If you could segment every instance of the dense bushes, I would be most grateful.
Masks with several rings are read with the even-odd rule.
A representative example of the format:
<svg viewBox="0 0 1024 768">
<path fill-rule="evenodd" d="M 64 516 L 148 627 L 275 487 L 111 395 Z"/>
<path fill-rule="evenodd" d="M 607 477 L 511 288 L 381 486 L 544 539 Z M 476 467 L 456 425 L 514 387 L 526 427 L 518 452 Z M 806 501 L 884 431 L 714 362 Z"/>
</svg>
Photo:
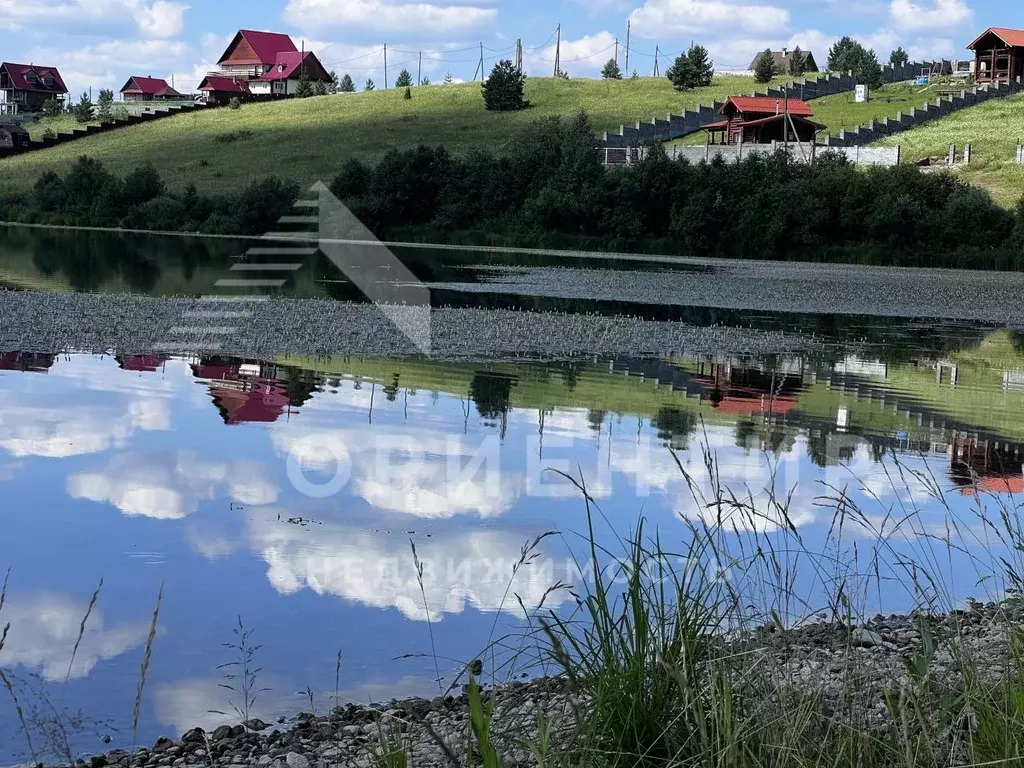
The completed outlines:
<svg viewBox="0 0 1024 768">
<path fill-rule="evenodd" d="M 530 126 L 528 137 L 513 137 L 501 152 L 475 151 L 457 158 L 441 147 L 391 151 L 374 165 L 351 159 L 341 167 L 330 188 L 362 222 L 381 238 L 486 244 L 671 252 L 689 255 L 1024 269 L 1024 202 L 1015 212 L 999 208 L 986 193 L 947 173 L 923 174 L 914 166 L 857 168 L 838 155 L 823 153 L 813 165 L 791 162 L 783 155 L 750 157 L 737 165 L 720 160 L 698 164 L 670 160 L 657 145 L 638 166 L 606 169 L 599 164 L 590 124 L 582 114 L 572 120 L 545 120 Z M 277 218 L 290 212 L 299 187 L 273 178 L 255 183 L 235 198 L 204 198 L 191 187 L 181 194 L 168 191 L 154 169 L 145 166 L 122 178 L 114 177 L 97 162 L 83 157 L 63 176 L 50 172 L 37 181 L 32 198 L 6 201 L 10 217 L 33 221 L 257 235 L 276 228 Z"/>
<path fill-rule="evenodd" d="M 148 165 L 141 166 L 123 178 L 111 174 L 98 161 L 83 156 L 63 176 L 49 171 L 37 180 L 31 195 L 0 200 L 8 219 L 63 224 L 163 230 L 198 231 L 213 234 L 259 234 L 274 229 L 278 218 L 290 212 L 299 192 L 297 185 L 270 178 L 252 184 L 237 197 L 203 197 L 191 185 L 181 194 L 169 192 L 157 171 Z"/>
</svg>

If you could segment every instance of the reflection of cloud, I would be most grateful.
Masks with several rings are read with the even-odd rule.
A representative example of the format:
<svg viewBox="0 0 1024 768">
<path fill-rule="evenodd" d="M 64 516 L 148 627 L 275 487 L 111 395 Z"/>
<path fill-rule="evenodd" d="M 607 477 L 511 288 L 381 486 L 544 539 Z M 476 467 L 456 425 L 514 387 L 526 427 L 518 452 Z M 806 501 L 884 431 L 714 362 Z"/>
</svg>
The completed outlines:
<svg viewBox="0 0 1024 768">
<path fill-rule="evenodd" d="M 3 649 L 0 653 L 0 666 L 22 665 L 33 668 L 42 668 L 42 675 L 49 681 L 63 680 L 68 670 L 81 622 L 87 610 L 87 601 L 77 602 L 65 596 L 52 594 L 39 594 L 27 599 L 11 595 L 4 607 L 4 623 L 10 622 L 11 629 Z M 113 658 L 140 645 L 148 630 L 145 622 L 106 628 L 101 609 L 93 608 L 71 670 L 71 678 L 81 678 L 87 676 L 99 661 Z"/>
<path fill-rule="evenodd" d="M 311 482 L 318 482 L 316 476 L 325 472 L 324 483 L 335 473 L 337 457 L 341 456 L 351 462 L 350 492 L 377 508 L 427 518 L 448 518 L 463 514 L 476 514 L 482 517 L 498 516 L 508 508 L 521 491 L 522 479 L 519 473 L 501 473 L 499 463 L 500 442 L 494 434 L 474 443 L 461 435 L 445 435 L 427 431 L 368 428 L 360 430 L 308 430 L 289 423 L 274 431 L 273 440 L 278 450 L 292 459 Z"/>
<path fill-rule="evenodd" d="M 19 474 L 24 471 L 24 462 L 12 462 L 14 463 L 0 464 L 0 482 L 5 482 L 11 480 Z"/>
<path fill-rule="evenodd" d="M 68 477 L 66 484 L 67 491 L 73 498 L 111 504 L 128 516 L 144 516 L 159 519 L 180 519 L 196 511 L 201 500 L 214 498 L 218 485 L 223 484 L 231 498 L 242 503 L 257 505 L 272 503 L 277 500 L 278 490 L 266 477 L 268 472 L 259 462 L 240 461 L 229 463 L 204 462 L 195 452 L 182 450 L 155 454 L 126 454 L 114 458 L 105 469 L 79 473 Z"/>
<path fill-rule="evenodd" d="M 268 564 L 268 580 L 280 594 L 293 594 L 306 587 L 319 594 L 330 594 L 378 608 L 394 607 L 411 620 L 427 619 L 408 541 L 402 537 L 375 534 L 344 525 L 322 525 L 311 531 L 270 521 L 251 520 L 249 532 L 250 544 Z M 495 611 L 501 604 L 525 539 L 507 531 L 463 531 L 452 535 L 437 536 L 416 548 L 424 567 L 424 587 L 431 618 L 446 613 L 461 613 L 467 604 L 481 611 Z M 557 580 L 551 569 L 534 565 L 521 568 L 507 595 L 518 594 L 528 608 L 539 606 L 546 590 Z M 549 596 L 547 603 L 555 603 L 565 595 Z"/>
</svg>

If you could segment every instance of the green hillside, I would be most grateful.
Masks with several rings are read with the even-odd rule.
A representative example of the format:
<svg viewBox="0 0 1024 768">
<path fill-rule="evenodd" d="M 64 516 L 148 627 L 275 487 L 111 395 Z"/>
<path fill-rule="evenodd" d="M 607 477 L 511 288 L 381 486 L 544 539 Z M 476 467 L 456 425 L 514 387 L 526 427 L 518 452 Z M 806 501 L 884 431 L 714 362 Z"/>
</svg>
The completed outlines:
<svg viewBox="0 0 1024 768">
<path fill-rule="evenodd" d="M 597 130 L 607 130 L 750 90 L 755 86 L 750 76 L 719 76 L 711 86 L 679 94 L 665 77 L 615 81 L 578 79 L 528 78 L 525 92 L 531 108 L 517 113 L 485 112 L 478 83 L 412 88 L 413 99 L 405 100 L 400 89 L 246 105 L 237 110 L 221 109 L 179 116 L 106 133 L 0 162 L 0 190 L 26 189 L 43 171 L 61 169 L 81 155 L 93 156 L 120 174 L 144 162 L 152 163 L 171 184 L 196 183 L 202 192 L 237 191 L 253 178 L 274 174 L 307 184 L 319 180 L 329 181 L 347 157 L 376 158 L 392 147 L 444 144 L 457 153 L 473 148 L 501 148 L 530 121 L 545 117 L 568 116 L 585 109 Z"/>
<path fill-rule="evenodd" d="M 1015 151 L 1019 140 L 1024 139 L 1024 93 L 1011 97 L 989 101 L 928 124 L 877 142 L 879 146 L 901 145 L 904 161 L 914 162 L 927 157 L 941 157 L 946 155 L 949 144 L 956 143 L 959 152 L 964 143 L 972 143 L 972 165 L 958 169 L 968 180 L 989 190 L 994 197 L 1006 206 L 1016 204 L 1024 194 L 1024 167 L 1015 163 Z"/>
</svg>

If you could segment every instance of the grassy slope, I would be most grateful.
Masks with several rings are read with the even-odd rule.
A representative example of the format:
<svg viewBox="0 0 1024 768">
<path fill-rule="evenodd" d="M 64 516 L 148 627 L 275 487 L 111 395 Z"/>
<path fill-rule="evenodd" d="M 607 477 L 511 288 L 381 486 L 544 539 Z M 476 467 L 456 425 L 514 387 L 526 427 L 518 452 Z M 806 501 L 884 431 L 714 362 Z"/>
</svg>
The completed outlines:
<svg viewBox="0 0 1024 768">
<path fill-rule="evenodd" d="M 398 89 L 245 106 L 240 110 L 222 109 L 175 117 L 96 136 L 0 162 L 0 189 L 25 189 L 45 170 L 62 168 L 81 155 L 95 156 L 117 172 L 126 172 L 142 162 L 152 162 L 171 184 L 182 185 L 191 180 L 204 191 L 237 190 L 252 179 L 276 173 L 306 184 L 319 180 L 329 181 L 347 157 L 377 158 L 389 148 L 442 143 L 455 151 L 503 145 L 516 128 L 541 117 L 570 115 L 586 109 L 596 129 L 606 130 L 753 89 L 751 77 L 722 75 L 709 87 L 679 94 L 664 77 L 617 81 L 532 78 L 527 80 L 526 95 L 532 107 L 519 113 L 488 113 L 483 107 L 479 84 L 415 87 L 412 100 L 406 101 Z M 215 137 L 243 129 L 253 132 L 251 137 L 229 143 L 217 142 Z"/>
<path fill-rule="evenodd" d="M 50 118 L 44 118 L 34 122 L 28 123 L 24 126 L 33 140 L 41 140 L 47 128 L 55 133 L 70 133 L 74 131 L 83 129 L 86 126 L 78 123 L 76 119 L 69 114 L 63 114 L 58 117 Z M 87 125 L 98 124 L 95 120 L 85 125 Z"/>
<path fill-rule="evenodd" d="M 883 146 L 901 145 L 904 159 L 911 162 L 927 157 L 945 155 L 951 142 L 959 147 L 968 142 L 972 144 L 972 166 L 960 170 L 968 180 L 989 190 L 998 201 L 1006 205 L 1014 205 L 1024 193 L 1024 167 L 1014 163 L 1017 141 L 1024 137 L 1024 94 L 1001 99 L 997 99 L 951 115 L 942 119 L 883 140 L 876 144 Z"/>
</svg>

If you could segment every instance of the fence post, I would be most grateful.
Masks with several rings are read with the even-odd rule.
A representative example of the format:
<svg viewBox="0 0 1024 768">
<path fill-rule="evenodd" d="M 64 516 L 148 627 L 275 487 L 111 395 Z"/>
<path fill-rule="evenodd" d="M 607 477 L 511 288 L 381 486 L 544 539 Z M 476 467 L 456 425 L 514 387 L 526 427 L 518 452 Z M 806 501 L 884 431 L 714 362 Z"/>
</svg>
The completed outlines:
<svg viewBox="0 0 1024 768">
<path fill-rule="evenodd" d="M 966 143 L 964 147 L 963 156 L 964 164 L 969 165 L 971 161 L 971 143 Z"/>
<path fill-rule="evenodd" d="M 955 165 L 956 159 L 956 146 L 953 142 L 949 146 L 947 160 L 947 164 L 951 166 Z"/>
</svg>

